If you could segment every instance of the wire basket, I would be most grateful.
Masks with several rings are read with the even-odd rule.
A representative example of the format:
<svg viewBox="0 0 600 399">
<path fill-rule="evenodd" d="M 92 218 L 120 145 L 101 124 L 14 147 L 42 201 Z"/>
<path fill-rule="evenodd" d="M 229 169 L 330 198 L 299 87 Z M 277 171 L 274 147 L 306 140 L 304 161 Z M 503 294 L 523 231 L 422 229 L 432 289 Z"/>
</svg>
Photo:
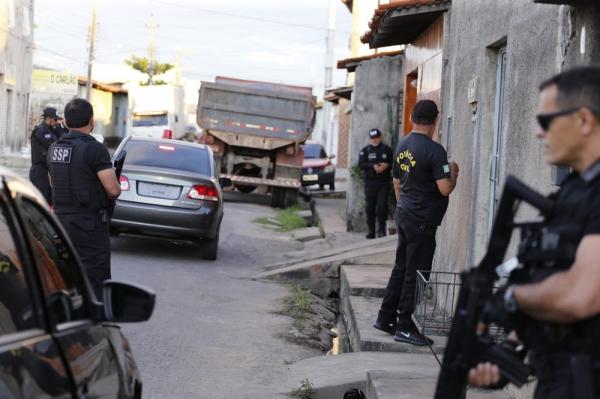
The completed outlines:
<svg viewBox="0 0 600 399">
<path fill-rule="evenodd" d="M 420 269 L 417 273 L 417 279 L 415 305 L 415 310 L 413 314 L 413 318 L 421 333 L 425 335 L 430 335 L 445 336 L 449 335 L 452 324 L 454 310 L 461 286 L 460 273 L 452 272 L 430 272 Z M 488 328 L 491 335 L 497 339 L 504 339 L 504 332 L 501 327 L 492 324 Z M 498 288 L 497 284 L 494 288 Z"/>
<path fill-rule="evenodd" d="M 460 281 L 460 274 L 452 272 L 431 272 L 420 270 L 417 273 L 415 308 L 413 316 L 415 322 L 422 333 L 426 335 L 434 335 L 441 336 L 448 335 L 451 329 L 455 300 L 457 300 L 461 284 Z"/>
</svg>

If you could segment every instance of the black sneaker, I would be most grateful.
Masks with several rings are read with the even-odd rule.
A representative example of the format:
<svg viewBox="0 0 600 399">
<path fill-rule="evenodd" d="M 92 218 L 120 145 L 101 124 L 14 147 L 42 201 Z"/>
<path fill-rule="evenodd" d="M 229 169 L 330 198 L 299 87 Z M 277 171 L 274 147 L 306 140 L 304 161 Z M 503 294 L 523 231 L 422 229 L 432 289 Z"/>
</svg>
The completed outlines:
<svg viewBox="0 0 600 399">
<path fill-rule="evenodd" d="M 415 329 L 411 329 L 401 330 L 400 329 L 395 332 L 394 339 L 396 342 L 400 342 L 407 343 L 417 346 L 428 346 L 433 344 L 433 340 L 430 339 L 421 334 L 420 332 Z"/>
<path fill-rule="evenodd" d="M 367 239 L 374 239 L 375 237 L 375 233 L 373 232 L 369 232 L 366 236 Z"/>
<path fill-rule="evenodd" d="M 373 324 L 374 328 L 387 333 L 391 335 L 394 335 L 396 330 L 396 324 L 394 323 L 385 323 L 378 320 L 376 320 Z"/>
<path fill-rule="evenodd" d="M 384 231 L 380 231 L 377 236 L 380 238 L 382 237 L 386 237 L 386 232 Z"/>
</svg>

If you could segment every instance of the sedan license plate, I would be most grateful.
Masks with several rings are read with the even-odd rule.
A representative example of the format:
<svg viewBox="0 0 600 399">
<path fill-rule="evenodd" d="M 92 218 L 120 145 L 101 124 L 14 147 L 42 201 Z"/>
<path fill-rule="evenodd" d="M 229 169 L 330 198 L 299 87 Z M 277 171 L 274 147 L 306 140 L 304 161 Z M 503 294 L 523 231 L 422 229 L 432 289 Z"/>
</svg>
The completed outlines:
<svg viewBox="0 0 600 399">
<path fill-rule="evenodd" d="M 314 174 L 310 175 L 303 175 L 302 178 L 303 181 L 318 181 L 318 175 Z"/>
<path fill-rule="evenodd" d="M 139 195 L 157 198 L 175 200 L 180 198 L 181 192 L 181 186 L 170 185 L 160 184 L 145 182 L 138 182 L 138 186 L 137 190 Z"/>
</svg>

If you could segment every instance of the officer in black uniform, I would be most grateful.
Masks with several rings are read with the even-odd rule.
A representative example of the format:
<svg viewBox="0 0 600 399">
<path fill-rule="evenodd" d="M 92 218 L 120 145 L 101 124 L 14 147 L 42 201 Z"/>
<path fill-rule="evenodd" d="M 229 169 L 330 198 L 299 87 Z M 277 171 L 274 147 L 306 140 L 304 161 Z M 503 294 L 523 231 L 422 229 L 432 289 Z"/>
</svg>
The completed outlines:
<svg viewBox="0 0 600 399">
<path fill-rule="evenodd" d="M 562 72 L 542 84 L 537 118 L 540 128 L 536 134 L 543 142 L 546 163 L 567 167 L 573 170 L 551 198 L 555 200 L 555 210 L 547 219 L 540 239 L 544 246 L 538 246 L 536 252 L 553 242 L 559 242 L 559 249 L 551 259 L 530 264 L 532 270 L 530 283 L 511 285 L 497 294 L 489 303 L 487 315 L 500 319 L 520 316 L 522 323 L 517 323 L 517 334 L 530 350 L 530 357 L 538 383 L 535 394 L 536 399 L 572 398 L 583 399 L 600 397 L 600 258 L 597 253 L 600 246 L 600 66 L 576 68 Z M 499 369 L 494 365 L 484 362 L 470 371 L 469 382 L 473 385 L 492 385 L 500 380 Z M 570 251 L 573 255 L 565 257 Z"/>
<path fill-rule="evenodd" d="M 386 224 L 388 213 L 388 200 L 391 177 L 391 164 L 393 156 L 392 148 L 382 143 L 382 133 L 376 128 L 369 131 L 370 144 L 363 148 L 359 154 L 359 168 L 364 171 L 365 187 L 366 213 L 368 230 L 367 239 L 371 239 L 375 238 L 375 222 L 377 217 L 378 225 L 378 236 L 382 237 L 386 235 Z"/>
<path fill-rule="evenodd" d="M 32 164 L 29 175 L 30 179 L 34 185 L 42 194 L 50 205 L 52 204 L 52 194 L 48 176 L 48 169 L 46 161 L 47 152 L 50 145 L 57 140 L 57 136 L 54 130 L 54 127 L 59 119 L 56 108 L 48 107 L 43 110 L 42 117 L 43 121 L 33 129 L 31 136 L 31 156 Z"/>
<path fill-rule="evenodd" d="M 438 112 L 437 104 L 430 100 L 420 100 L 414 107 L 411 117 L 414 126 L 412 132 L 401 139 L 396 150 L 392 172 L 397 205 L 395 217 L 398 237 L 398 241 L 395 262 L 374 328 L 395 335 L 394 340 L 415 345 L 425 345 L 433 343 L 421 334 L 412 321 L 411 316 L 414 310 L 417 270 L 430 271 L 436 246 L 435 236 L 437 227 L 441 224 L 448 205 L 448 197 L 455 187 L 458 175 L 458 164 L 448 162 L 446 150 L 432 138 L 435 131 Z"/>
<path fill-rule="evenodd" d="M 48 152 L 48 162 L 53 193 L 54 212 L 67 232 L 76 249 L 98 298 L 101 299 L 102 282 L 111 277 L 110 262 L 109 209 L 112 201 L 120 195 L 121 190 L 106 147 L 94 139 L 90 134 L 94 128 L 92 104 L 82 99 L 74 99 L 65 106 L 64 115 L 70 130 L 51 146 Z"/>
</svg>

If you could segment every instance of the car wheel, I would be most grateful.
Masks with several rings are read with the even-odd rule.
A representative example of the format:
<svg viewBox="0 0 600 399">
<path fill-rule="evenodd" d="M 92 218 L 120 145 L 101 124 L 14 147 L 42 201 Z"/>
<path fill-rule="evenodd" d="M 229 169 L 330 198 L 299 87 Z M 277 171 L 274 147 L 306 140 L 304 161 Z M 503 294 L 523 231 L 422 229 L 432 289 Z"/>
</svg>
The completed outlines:
<svg viewBox="0 0 600 399">
<path fill-rule="evenodd" d="M 219 236 L 217 232 L 217 236 L 213 239 L 209 239 L 203 240 L 202 247 L 203 255 L 203 259 L 213 261 L 217 260 Z"/>
<path fill-rule="evenodd" d="M 329 184 L 329 187 L 330 191 L 335 191 L 335 183 L 333 182 Z"/>
</svg>

